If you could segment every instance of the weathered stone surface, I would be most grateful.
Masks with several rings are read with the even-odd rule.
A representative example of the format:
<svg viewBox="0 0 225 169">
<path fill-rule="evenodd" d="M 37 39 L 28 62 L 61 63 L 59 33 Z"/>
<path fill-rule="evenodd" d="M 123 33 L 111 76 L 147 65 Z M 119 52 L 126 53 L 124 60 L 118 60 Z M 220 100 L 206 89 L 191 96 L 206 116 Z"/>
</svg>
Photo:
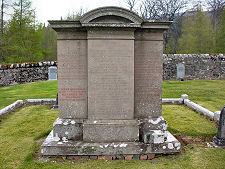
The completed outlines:
<svg viewBox="0 0 225 169">
<path fill-rule="evenodd" d="M 107 7 L 93 10 L 82 16 L 80 20 L 74 21 L 49 21 L 58 34 L 58 78 L 59 118 L 63 119 L 55 123 L 53 131 L 42 145 L 42 155 L 79 155 L 83 156 L 98 155 L 98 158 L 106 159 L 111 159 L 115 156 L 122 155 L 134 155 L 133 158 L 141 156 L 142 159 L 147 159 L 147 154 L 158 153 L 172 153 L 179 152 L 179 142 L 170 134 L 166 130 L 167 124 L 161 116 L 162 110 L 162 67 L 163 31 L 167 29 L 171 22 L 145 22 L 137 15 L 125 9 L 114 7 Z M 80 120 L 84 120 L 75 124 L 71 124 L 73 119 Z M 141 140 L 138 132 L 142 133 Z M 139 130 L 139 122 L 142 123 Z M 83 139 L 81 140 L 81 134 L 83 134 Z M 168 135 L 173 139 L 169 140 Z"/>
<path fill-rule="evenodd" d="M 175 66 L 177 66 L 177 79 L 184 79 L 185 75 L 185 68 L 184 63 L 179 63 Z"/>
<path fill-rule="evenodd" d="M 135 105 L 134 103 L 135 111 L 135 117 L 140 118 L 157 117 L 161 116 L 162 110 L 162 61 L 163 39 L 161 30 L 156 31 L 148 30 L 137 30 L 135 33 L 135 54 L 134 52 L 135 58 L 134 67 L 135 67 L 134 71 L 135 87 Z M 154 34 L 154 36 L 151 35 Z"/>
<path fill-rule="evenodd" d="M 89 120 L 85 122 L 84 121 L 83 130 L 83 141 L 88 142 L 129 142 L 138 141 L 139 139 L 139 129 L 138 122 L 135 120 Z"/>
<path fill-rule="evenodd" d="M 214 121 L 215 121 L 219 122 L 221 111 L 218 111 L 214 112 Z"/>
<path fill-rule="evenodd" d="M 0 110 L 0 118 L 1 118 L 6 115 L 10 113 L 23 106 L 23 100 L 17 100 L 17 101 L 12 104 L 11 104 L 8 106 Z"/>
<path fill-rule="evenodd" d="M 14 85 L 32 82 L 39 81 L 48 80 L 48 68 L 54 65 L 55 67 L 57 63 L 55 61 L 53 62 L 47 62 L 27 63 L 18 64 L 4 65 L 0 65 L 0 87 L 5 86 Z"/>
<path fill-rule="evenodd" d="M 178 104 L 183 104 L 183 99 L 181 98 L 164 98 L 166 99 L 162 99 L 162 104 L 173 104 L 178 105 L 176 104 L 180 105 Z"/>
<path fill-rule="evenodd" d="M 210 111 L 207 109 L 206 109 L 199 105 L 193 102 L 188 99 L 184 99 L 184 104 L 188 107 L 197 112 L 201 114 L 203 114 L 213 120 L 214 118 L 214 113 Z"/>
<path fill-rule="evenodd" d="M 177 80 L 177 69 L 176 65 L 180 63 L 183 63 L 185 67 L 185 75 L 183 79 L 185 80 L 202 79 L 225 79 L 225 56 L 222 54 L 213 55 L 207 54 L 167 54 L 169 55 L 164 54 L 163 57 L 163 80 Z"/>
<path fill-rule="evenodd" d="M 83 140 L 83 120 L 73 119 L 63 119 L 57 118 L 53 125 L 53 135 L 54 137 L 58 137 L 60 140 L 65 139 L 79 140 Z"/>
<path fill-rule="evenodd" d="M 139 119 L 141 120 L 139 120 L 140 124 L 140 130 L 146 131 L 151 130 L 165 130 L 163 131 L 167 130 L 167 123 L 163 117 L 161 116 L 157 118 Z"/>
<path fill-rule="evenodd" d="M 57 67 L 53 66 L 52 66 L 48 68 L 48 80 L 57 80 Z"/>
<path fill-rule="evenodd" d="M 217 137 L 216 135 L 213 139 L 216 144 L 220 146 L 225 146 L 225 106 L 224 106 L 220 114 L 220 117 L 218 126 L 218 130 Z"/>
<path fill-rule="evenodd" d="M 182 94 L 181 97 L 183 100 L 186 99 L 188 99 L 188 95 L 186 94 Z"/>
<path fill-rule="evenodd" d="M 25 100 L 25 104 L 29 106 L 32 105 L 54 105 L 56 101 L 56 99 L 52 99 L 48 98 L 50 99 L 27 99 Z"/>
<path fill-rule="evenodd" d="M 71 32 L 74 38 L 72 39 L 67 39 L 67 34 L 60 33 L 60 39 L 57 40 L 58 46 L 58 91 L 59 113 L 59 118 L 87 118 L 87 45 L 86 34 L 81 30 L 75 30 Z"/>
<path fill-rule="evenodd" d="M 133 31 L 116 29 L 102 29 L 104 30 L 99 29 L 95 30 L 92 29 L 88 31 L 88 119 L 133 119 L 134 115 L 134 111 L 133 107 L 134 103 L 134 60 L 134 35 Z"/>
<path fill-rule="evenodd" d="M 119 155 L 123 154 L 128 155 L 133 155 L 150 154 L 154 153 L 155 154 L 169 154 L 178 153 L 180 150 L 180 144 L 168 131 L 168 134 L 167 141 L 161 144 L 146 144 L 139 142 L 121 142 L 113 143 L 115 142 L 107 143 L 91 143 L 75 141 L 70 140 L 66 141 L 59 141 L 54 137 L 52 131 L 42 145 L 41 151 L 42 155 L 46 156 L 57 155 L 110 155 Z"/>
</svg>

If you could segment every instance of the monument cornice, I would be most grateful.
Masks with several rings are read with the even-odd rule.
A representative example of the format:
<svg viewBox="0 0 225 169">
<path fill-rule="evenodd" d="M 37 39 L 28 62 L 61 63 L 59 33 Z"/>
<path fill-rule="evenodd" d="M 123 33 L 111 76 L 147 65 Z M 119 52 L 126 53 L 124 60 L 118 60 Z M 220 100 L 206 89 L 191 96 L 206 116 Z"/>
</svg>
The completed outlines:
<svg viewBox="0 0 225 169">
<path fill-rule="evenodd" d="M 165 30 L 169 28 L 169 27 L 172 22 L 170 21 L 151 21 L 145 20 L 135 13 L 129 10 L 123 8 L 110 6 L 108 7 L 103 7 L 92 10 L 84 14 L 83 16 L 79 17 L 79 19 L 71 21 L 67 20 L 50 20 L 49 22 L 52 28 L 57 31 L 65 30 L 78 29 L 84 29 L 96 27 L 103 28 L 128 28 L 155 29 L 161 29 Z"/>
<path fill-rule="evenodd" d="M 131 28 L 135 28 L 152 29 L 161 29 L 165 30 L 169 28 L 169 26 L 173 23 L 170 21 L 149 21 L 151 22 L 146 21 L 141 24 L 129 23 L 92 23 L 87 23 L 81 24 L 80 21 L 75 21 L 57 20 L 50 20 L 48 21 L 53 29 L 57 31 L 57 30 L 60 31 L 60 29 L 72 29 L 85 28 L 83 29 L 90 27 L 111 27 L 116 28 L 114 27 Z"/>
</svg>

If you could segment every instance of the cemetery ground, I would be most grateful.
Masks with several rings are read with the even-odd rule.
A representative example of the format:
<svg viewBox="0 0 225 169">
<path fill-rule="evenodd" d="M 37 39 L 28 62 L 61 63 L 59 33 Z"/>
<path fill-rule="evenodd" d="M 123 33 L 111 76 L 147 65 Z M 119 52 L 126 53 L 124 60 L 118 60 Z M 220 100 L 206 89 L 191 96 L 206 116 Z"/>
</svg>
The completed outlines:
<svg viewBox="0 0 225 169">
<path fill-rule="evenodd" d="M 131 161 L 119 160 L 110 161 L 102 160 L 83 160 L 71 161 L 64 158 L 40 158 L 40 147 L 45 138 L 52 129 L 52 125 L 58 115 L 56 110 L 50 110 L 50 106 L 30 106 L 21 108 L 17 111 L 1 119 L 0 124 L 0 168 L 151 168 L 225 168 L 225 149 L 213 148 L 208 147 L 207 144 L 217 132 L 217 127 L 216 123 L 212 121 L 182 105 L 163 105 L 163 117 L 168 121 L 168 130 L 176 136 L 182 144 L 181 153 L 176 155 L 166 155 L 150 160 L 129 160 Z M 220 111 L 225 103 L 225 80 L 193 80 L 191 81 L 167 81 L 163 83 L 163 98 L 178 98 L 184 93 L 189 95 L 189 99 L 206 108 L 212 111 Z M 50 98 L 55 98 L 57 91 L 57 81 L 47 81 L 43 82 L 38 82 L 8 87 L 4 87 L 0 88 L 0 109 L 10 104 L 19 99 Z"/>
</svg>

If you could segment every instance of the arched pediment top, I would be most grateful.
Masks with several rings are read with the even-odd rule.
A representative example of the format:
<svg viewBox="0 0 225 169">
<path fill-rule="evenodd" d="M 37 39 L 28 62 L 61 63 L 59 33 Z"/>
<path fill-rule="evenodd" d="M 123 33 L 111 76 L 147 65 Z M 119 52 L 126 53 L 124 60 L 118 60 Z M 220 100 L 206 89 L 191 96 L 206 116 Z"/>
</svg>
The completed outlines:
<svg viewBox="0 0 225 169">
<path fill-rule="evenodd" d="M 143 21 L 143 19 L 135 13 L 126 9 L 118 7 L 102 7 L 90 11 L 84 14 L 80 19 L 81 24 L 87 24 L 93 22 L 105 22 L 107 23 L 112 22 L 110 23 L 117 22 L 126 23 L 141 24 Z"/>
</svg>

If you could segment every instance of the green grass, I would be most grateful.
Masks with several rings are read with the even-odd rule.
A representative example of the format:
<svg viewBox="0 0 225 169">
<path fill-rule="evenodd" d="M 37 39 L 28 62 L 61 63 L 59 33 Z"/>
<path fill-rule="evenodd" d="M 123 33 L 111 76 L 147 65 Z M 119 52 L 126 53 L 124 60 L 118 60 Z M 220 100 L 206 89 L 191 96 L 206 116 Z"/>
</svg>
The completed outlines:
<svg viewBox="0 0 225 169">
<path fill-rule="evenodd" d="M 212 111 L 217 111 L 221 110 L 224 104 L 225 96 L 225 80 L 194 80 L 190 81 L 167 81 L 163 82 L 163 98 L 180 98 L 181 95 L 185 93 L 189 95 L 189 99 L 195 102 Z M 57 93 L 57 81 L 40 81 L 42 82 L 37 82 L 19 85 L 7 87 L 0 87 L 0 109 L 10 104 L 19 99 L 38 98 L 55 98 Z"/>
<path fill-rule="evenodd" d="M 168 124 L 168 130 L 174 134 L 184 134 L 188 136 L 212 136 L 216 135 L 217 132 L 216 123 L 207 119 L 201 115 L 191 110 L 187 107 L 182 105 L 183 106 L 173 105 L 163 105 L 163 117 L 167 120 Z"/>
<path fill-rule="evenodd" d="M 163 98 L 178 98 L 183 94 L 188 94 L 190 100 L 195 102 L 204 107 L 214 112 L 215 111 L 221 111 L 225 103 L 225 80 L 193 80 L 191 81 L 167 81 L 163 82 Z"/>
<path fill-rule="evenodd" d="M 180 154 L 160 157 L 149 161 L 142 161 L 136 160 L 126 161 L 118 160 L 114 161 L 96 160 L 88 160 L 71 161 L 60 159 L 53 159 L 47 162 L 43 160 L 38 160 L 38 153 L 40 150 L 41 141 L 45 138 L 52 128 L 52 124 L 57 117 L 57 111 L 52 111 L 49 106 L 31 106 L 22 108 L 16 112 L 9 115 L 2 119 L 0 123 L 0 168 L 52 168 L 114 168 L 118 169 L 123 168 L 186 168 L 225 168 L 225 149 L 212 148 L 208 148 L 203 144 L 197 144 L 191 143 L 186 145 L 182 145 L 182 150 Z M 169 98 L 180 97 L 181 94 L 186 93 L 189 95 L 190 99 L 198 103 L 202 103 L 207 108 L 213 111 L 221 109 L 224 103 L 225 93 L 225 80 L 197 80 L 199 81 L 175 82 L 164 82 L 163 91 L 164 98 Z M 194 138 L 204 137 L 208 140 L 212 139 L 212 136 L 216 135 L 217 129 L 215 123 L 196 113 L 184 106 L 170 105 L 163 105 L 163 117 L 168 121 L 168 128 L 173 134 L 180 135 L 190 136 Z M 54 98 L 57 91 L 57 81 L 49 81 L 47 82 L 39 82 L 9 87 L 0 88 L 0 105 L 3 107 L 13 102 L 18 99 L 35 98 Z M 156 164 L 152 163 L 153 161 L 158 163 Z"/>
<path fill-rule="evenodd" d="M 36 82 L 19 85 L 7 87 L 0 87 L 0 109 L 7 106 L 7 105 L 11 104 L 17 100 L 22 99 L 22 100 L 29 99 L 48 98 L 55 98 L 57 93 L 57 88 L 58 86 L 57 81 L 39 81 L 41 82 Z"/>
<path fill-rule="evenodd" d="M 137 160 L 125 161 L 120 160 L 112 161 L 97 160 L 81 161 L 71 161 L 59 159 L 54 159 L 48 162 L 37 160 L 36 152 L 40 151 L 41 142 L 38 140 L 45 137 L 49 133 L 52 128 L 52 124 L 57 116 L 57 111 L 53 111 L 47 106 L 29 106 L 21 109 L 15 113 L 11 114 L 4 118 L 0 124 L 0 168 L 55 168 L 118 168 L 170 168 L 225 168 L 225 150 L 208 148 L 196 145 L 192 145 L 182 146 L 182 151 L 180 154 L 176 155 L 165 156 L 148 161 L 141 161 Z M 208 127 L 204 129 L 201 129 L 202 126 L 196 126 L 194 130 L 189 131 L 191 135 L 196 131 L 208 137 L 215 131 L 215 125 L 206 119 L 198 117 L 196 120 L 202 119 L 200 120 Z M 171 124 L 170 127 L 175 127 L 182 124 L 182 119 L 177 119 L 176 124 Z M 172 115 L 172 112 L 179 113 L 179 106 L 174 110 L 169 106 L 165 106 L 165 108 L 170 107 L 169 111 Z M 182 133 L 187 130 L 182 128 L 177 129 Z M 157 162 L 157 164 L 153 164 L 152 161 Z M 191 115 L 185 114 L 190 118 Z M 190 128 L 194 126 L 189 124 L 189 125 Z"/>
</svg>

